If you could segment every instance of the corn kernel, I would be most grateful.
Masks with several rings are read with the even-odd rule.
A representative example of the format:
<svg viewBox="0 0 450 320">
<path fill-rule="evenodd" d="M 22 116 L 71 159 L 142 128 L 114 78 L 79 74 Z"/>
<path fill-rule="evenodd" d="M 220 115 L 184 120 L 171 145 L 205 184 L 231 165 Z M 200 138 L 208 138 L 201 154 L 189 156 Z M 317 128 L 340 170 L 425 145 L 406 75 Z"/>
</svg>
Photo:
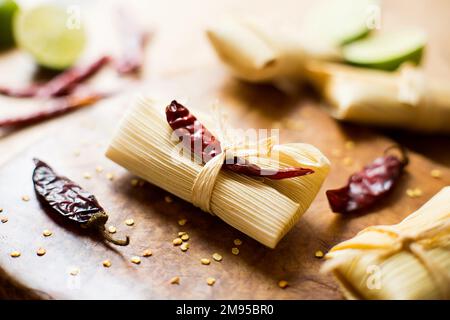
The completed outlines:
<svg viewBox="0 0 450 320">
<path fill-rule="evenodd" d="M 222 256 L 220 254 L 216 253 L 215 252 L 212 256 L 214 260 L 220 262 L 222 260 Z"/>
<path fill-rule="evenodd" d="M 284 280 L 280 280 L 278 283 L 278 286 L 283 289 L 284 289 L 289 286 L 289 283 L 288 282 Z"/>
</svg>

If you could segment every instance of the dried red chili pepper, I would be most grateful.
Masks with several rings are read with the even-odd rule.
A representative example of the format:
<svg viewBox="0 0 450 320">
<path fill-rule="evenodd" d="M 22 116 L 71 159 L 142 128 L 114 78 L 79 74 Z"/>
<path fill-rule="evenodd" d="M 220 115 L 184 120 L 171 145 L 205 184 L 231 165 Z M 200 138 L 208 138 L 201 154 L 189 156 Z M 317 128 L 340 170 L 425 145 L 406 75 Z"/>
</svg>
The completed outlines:
<svg viewBox="0 0 450 320">
<path fill-rule="evenodd" d="M 21 89 L 0 88 L 0 94 L 18 98 L 42 97 L 43 98 L 64 96 L 69 94 L 81 83 L 85 81 L 94 75 L 111 60 L 109 56 L 104 56 L 91 63 L 88 65 L 76 67 L 70 69 L 58 75 L 44 84 L 40 85 L 34 85 Z"/>
<path fill-rule="evenodd" d="M 54 97 L 66 95 L 70 93 L 75 89 L 77 85 L 87 80 L 94 75 L 99 71 L 107 64 L 112 60 L 109 56 L 103 56 L 95 61 L 87 65 L 72 68 L 60 74 L 48 82 L 37 91 L 37 96 L 42 97 Z"/>
<path fill-rule="evenodd" d="M 59 99 L 51 102 L 52 106 L 44 110 L 21 116 L 0 120 L 0 128 L 22 127 L 47 120 L 54 117 L 71 112 L 75 110 L 95 103 L 106 95 L 95 93 L 89 93 L 87 94 L 76 94 Z"/>
<path fill-rule="evenodd" d="M 166 107 L 166 117 L 169 124 L 183 143 L 188 143 L 193 153 L 198 152 L 197 156 L 201 157 L 202 162 L 205 163 L 222 152 L 220 143 L 205 126 L 200 123 L 194 115 L 192 115 L 188 109 L 174 100 L 170 105 Z M 296 167 L 281 168 L 277 170 L 262 169 L 258 166 L 250 163 L 245 159 L 234 157 L 232 164 L 228 159 L 223 165 L 228 169 L 235 172 L 251 176 L 263 176 L 274 180 L 296 177 L 314 173 L 313 169 Z M 196 147 L 197 144 L 201 145 L 201 151 L 199 152 Z"/>
<path fill-rule="evenodd" d="M 345 187 L 333 190 L 327 190 L 326 193 L 332 211 L 338 213 L 348 213 L 363 210 L 368 208 L 382 198 L 392 190 L 399 179 L 409 161 L 406 150 L 400 146 L 396 145 L 386 149 L 384 156 L 377 158 L 370 164 L 363 168 L 363 170 L 350 176 L 348 183 Z M 388 153 L 388 151 L 394 148 L 400 150 L 401 154 L 400 158 L 394 155 Z"/>
<path fill-rule="evenodd" d="M 0 87 L 0 94 L 6 96 L 17 98 L 29 98 L 34 97 L 39 89 L 39 85 L 32 85 L 30 86 L 25 88 L 19 89 L 8 88 L 4 87 Z"/>
<path fill-rule="evenodd" d="M 122 44 L 121 57 L 117 61 L 116 68 L 119 73 L 123 75 L 136 73 L 140 71 L 144 62 L 145 50 L 146 45 L 149 38 L 149 33 L 142 29 L 137 23 L 134 17 L 133 17 L 125 10 L 120 10 L 118 13 L 118 23 L 120 35 L 120 40 Z"/>
<path fill-rule="evenodd" d="M 46 206 L 50 207 L 54 211 L 58 213 L 62 216 L 78 224 L 83 228 L 87 228 L 96 230 L 108 241 L 118 245 L 124 246 L 130 244 L 128 235 L 125 240 L 121 240 L 113 239 L 105 229 L 105 225 L 108 219 L 108 216 L 105 211 L 100 205 L 94 195 L 81 188 L 79 185 L 65 177 L 57 175 L 46 163 L 38 159 L 33 159 L 35 163 L 35 168 L 33 174 L 33 181 L 35 190 L 39 200 Z"/>
</svg>

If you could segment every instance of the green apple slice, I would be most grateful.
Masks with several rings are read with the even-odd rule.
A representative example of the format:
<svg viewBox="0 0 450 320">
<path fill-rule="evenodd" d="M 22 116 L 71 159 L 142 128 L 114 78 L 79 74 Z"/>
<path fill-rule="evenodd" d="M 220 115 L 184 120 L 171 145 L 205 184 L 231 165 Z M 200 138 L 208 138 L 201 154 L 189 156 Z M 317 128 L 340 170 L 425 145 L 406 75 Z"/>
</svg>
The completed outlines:
<svg viewBox="0 0 450 320">
<path fill-rule="evenodd" d="M 345 60 L 349 63 L 365 67 L 387 70 L 395 70 L 404 62 L 409 61 L 419 65 L 423 51 L 426 44 L 426 36 L 421 30 L 407 30 L 396 32 L 386 32 L 374 35 L 347 45 L 343 49 L 343 55 Z"/>
<path fill-rule="evenodd" d="M 86 38 L 82 24 L 72 27 L 68 22 L 70 18 L 64 7 L 53 5 L 42 5 L 26 11 L 19 12 L 15 19 L 14 26 L 14 32 L 15 38 L 19 46 L 32 54 L 35 59 L 39 64 L 48 68 L 60 70 L 70 67 L 75 63 L 81 54 L 85 46 Z"/>
</svg>

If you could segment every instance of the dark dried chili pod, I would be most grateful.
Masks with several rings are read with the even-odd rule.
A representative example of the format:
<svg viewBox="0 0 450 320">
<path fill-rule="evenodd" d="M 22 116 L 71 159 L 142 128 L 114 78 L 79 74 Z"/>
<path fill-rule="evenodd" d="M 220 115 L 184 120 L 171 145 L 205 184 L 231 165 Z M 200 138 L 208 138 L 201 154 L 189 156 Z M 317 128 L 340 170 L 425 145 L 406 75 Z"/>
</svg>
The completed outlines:
<svg viewBox="0 0 450 320">
<path fill-rule="evenodd" d="M 410 162 L 405 148 L 396 144 L 386 149 L 384 156 L 377 158 L 370 164 L 365 167 L 360 171 L 351 175 L 346 186 L 339 189 L 327 190 L 326 193 L 332 211 L 338 213 L 347 213 L 359 211 L 369 208 L 393 189 L 403 172 L 405 167 Z M 401 154 L 400 158 L 387 152 L 393 149 L 398 149 Z"/>
<path fill-rule="evenodd" d="M 167 122 L 177 135 L 181 141 L 187 145 L 195 156 L 200 157 L 203 163 L 209 162 L 209 160 L 222 152 L 220 141 L 202 124 L 197 119 L 186 107 L 174 100 L 167 106 L 165 111 Z M 271 170 L 269 169 L 263 169 L 256 165 L 248 162 L 246 159 L 235 157 L 234 158 L 225 160 L 224 166 L 228 169 L 237 173 L 244 174 L 250 176 L 258 176 L 276 180 L 296 177 L 315 173 L 311 168 L 292 167 Z M 198 144 L 202 148 L 195 148 Z"/>
<path fill-rule="evenodd" d="M 56 174 L 51 167 L 44 162 L 36 158 L 34 159 L 35 167 L 33 174 L 33 181 L 35 190 L 39 200 L 45 205 L 62 216 L 78 224 L 82 227 L 97 230 L 108 241 L 118 245 L 125 246 L 129 244 L 129 237 L 127 236 L 125 240 L 117 240 L 112 238 L 105 228 L 108 216 L 93 194 L 89 193 L 74 182 L 67 178 Z"/>
</svg>

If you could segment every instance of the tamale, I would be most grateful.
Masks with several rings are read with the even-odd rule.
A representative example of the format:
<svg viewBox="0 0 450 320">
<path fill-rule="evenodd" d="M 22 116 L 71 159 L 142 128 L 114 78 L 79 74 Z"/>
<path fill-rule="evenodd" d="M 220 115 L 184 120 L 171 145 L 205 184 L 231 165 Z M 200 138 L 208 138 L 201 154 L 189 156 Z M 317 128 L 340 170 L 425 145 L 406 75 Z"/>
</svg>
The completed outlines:
<svg viewBox="0 0 450 320">
<path fill-rule="evenodd" d="M 332 116 L 339 120 L 385 127 L 392 127 L 427 132 L 450 133 L 450 83 L 425 77 L 420 69 L 406 65 L 396 72 L 378 71 L 336 64 L 315 61 L 309 63 L 307 67 L 308 77 L 320 91 L 325 100 L 325 106 Z"/>
<path fill-rule="evenodd" d="M 228 66 L 235 76 L 241 79 L 252 82 L 267 82 L 286 78 L 297 79 L 301 79 L 303 74 L 303 65 L 306 58 L 306 54 L 295 35 L 289 32 L 282 31 L 272 28 L 259 20 L 249 18 L 233 17 L 228 17 L 221 20 L 207 30 L 207 35 L 210 41 L 217 53 L 224 63 Z"/>
<path fill-rule="evenodd" d="M 326 256 L 327 260 L 323 268 L 324 271 L 331 271 L 336 278 L 346 298 L 351 299 L 450 299 L 450 186 L 444 188 L 414 213 L 410 215 L 398 224 L 390 226 L 378 226 L 366 228 L 353 238 L 336 245 Z"/>
<path fill-rule="evenodd" d="M 317 2 L 299 19 L 297 14 L 282 11 L 261 16 L 243 15 L 228 15 L 214 22 L 207 30 L 207 35 L 213 47 L 220 58 L 231 70 L 237 78 L 252 82 L 276 82 L 280 80 L 303 80 L 305 75 L 304 67 L 307 62 L 312 59 L 331 61 L 343 61 L 341 46 L 366 35 L 371 31 L 368 23 L 372 21 L 371 10 L 379 8 L 377 0 L 361 0 L 356 2 L 351 0 L 327 0 Z"/>
<path fill-rule="evenodd" d="M 318 192 L 329 170 L 329 161 L 320 151 L 311 145 L 300 143 L 274 145 L 270 154 L 253 154 L 247 158 L 252 162 L 257 162 L 271 168 L 297 166 L 312 168 L 315 172 L 310 175 L 281 180 L 272 180 L 264 178 L 255 178 L 220 169 L 215 180 L 209 202 L 210 213 L 220 218 L 232 226 L 265 245 L 273 249 L 283 236 L 289 231 L 308 208 Z M 165 105 L 142 96 L 130 109 L 122 120 L 106 153 L 107 157 L 138 176 L 186 201 L 192 202 L 203 195 L 194 193 L 199 189 L 193 185 L 204 172 L 204 168 L 214 160 L 210 160 L 205 166 L 176 151 L 177 144 L 172 138 L 172 131 L 164 116 Z"/>
</svg>

